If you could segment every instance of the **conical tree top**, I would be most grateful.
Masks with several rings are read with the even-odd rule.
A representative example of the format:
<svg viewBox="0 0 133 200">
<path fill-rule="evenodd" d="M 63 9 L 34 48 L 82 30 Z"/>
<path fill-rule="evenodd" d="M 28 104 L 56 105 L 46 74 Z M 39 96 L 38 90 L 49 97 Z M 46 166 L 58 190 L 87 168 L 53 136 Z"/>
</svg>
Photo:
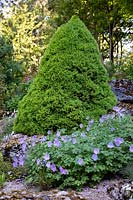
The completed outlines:
<svg viewBox="0 0 133 200">
<path fill-rule="evenodd" d="M 16 119 L 14 128 L 15 132 L 20 132 L 28 134 L 44 134 L 44 131 L 51 129 L 57 130 L 55 129 L 65 128 L 70 129 L 80 124 L 78 123 L 84 122 L 87 115 L 93 118 L 98 118 L 112 108 L 116 103 L 116 99 L 108 84 L 108 79 L 106 71 L 101 62 L 100 56 L 97 44 L 95 40 L 82 21 L 74 15 L 69 22 L 59 28 L 58 29 L 51 40 L 42 60 L 38 74 L 31 85 L 27 95 L 22 100 L 19 105 L 18 114 Z"/>
</svg>

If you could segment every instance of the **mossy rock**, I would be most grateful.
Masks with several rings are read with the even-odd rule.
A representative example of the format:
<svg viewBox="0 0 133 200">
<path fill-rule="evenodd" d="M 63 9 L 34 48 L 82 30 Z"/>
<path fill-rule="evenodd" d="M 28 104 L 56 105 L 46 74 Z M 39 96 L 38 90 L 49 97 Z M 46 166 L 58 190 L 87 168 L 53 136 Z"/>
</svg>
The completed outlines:
<svg viewBox="0 0 133 200">
<path fill-rule="evenodd" d="M 30 86 L 28 93 L 20 102 L 17 116 L 15 121 L 14 130 L 17 134 L 19 132 L 30 135 L 37 134 L 44 134 L 49 129 L 55 130 L 61 128 L 65 128 L 70 129 L 77 126 L 85 120 L 88 115 L 93 118 L 99 118 L 102 114 L 106 114 L 116 103 L 116 98 L 111 89 L 108 83 L 108 79 L 106 70 L 102 64 L 101 61 L 97 43 L 82 21 L 74 15 L 69 22 L 59 28 L 58 29 L 51 40 L 49 46 L 46 50 L 40 66 L 38 74 Z"/>
</svg>

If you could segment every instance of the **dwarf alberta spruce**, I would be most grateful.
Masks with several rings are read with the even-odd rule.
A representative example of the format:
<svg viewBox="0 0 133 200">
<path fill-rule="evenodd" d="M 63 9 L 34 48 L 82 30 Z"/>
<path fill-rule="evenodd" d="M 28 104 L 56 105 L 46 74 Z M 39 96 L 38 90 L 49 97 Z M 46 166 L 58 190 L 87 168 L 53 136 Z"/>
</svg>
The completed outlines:
<svg viewBox="0 0 133 200">
<path fill-rule="evenodd" d="M 28 92 L 20 102 L 14 125 L 14 132 L 26 134 L 28 135 L 41 134 L 50 129 L 56 130 L 63 128 L 70 130 L 74 127 L 78 126 L 81 121 L 83 123 L 87 114 L 93 118 L 97 119 L 102 115 L 107 113 L 116 103 L 116 98 L 108 83 L 108 79 L 107 72 L 102 63 L 97 43 L 85 25 L 77 16 L 73 16 L 68 23 L 65 24 L 58 28 L 51 40 L 48 47 L 45 52 L 40 65 L 37 75 L 29 88 Z"/>
<path fill-rule="evenodd" d="M 132 159 L 133 146 L 132 143 L 133 131 L 132 117 L 118 117 L 113 119 L 105 119 L 100 123 L 93 120 L 88 121 L 87 125 L 80 124 L 79 130 L 73 131 L 71 135 L 63 135 L 66 133 L 63 131 L 57 131 L 56 135 L 50 133 L 41 140 L 41 142 L 30 148 L 26 156 L 25 164 L 28 174 L 27 181 L 44 186 L 59 186 L 63 188 L 70 187 L 79 188 L 86 184 L 91 184 L 98 183 L 103 177 L 109 173 L 115 173 L 117 172 Z"/>
</svg>

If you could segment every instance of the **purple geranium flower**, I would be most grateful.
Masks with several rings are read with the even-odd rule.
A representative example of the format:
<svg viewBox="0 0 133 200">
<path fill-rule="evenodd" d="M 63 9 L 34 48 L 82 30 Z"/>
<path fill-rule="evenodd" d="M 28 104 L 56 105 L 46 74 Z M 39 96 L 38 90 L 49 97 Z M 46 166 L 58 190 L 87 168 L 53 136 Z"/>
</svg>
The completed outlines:
<svg viewBox="0 0 133 200">
<path fill-rule="evenodd" d="M 99 122 L 102 123 L 107 119 L 107 116 L 103 115 L 100 119 Z"/>
<path fill-rule="evenodd" d="M 124 141 L 124 139 L 120 137 L 118 137 L 114 139 L 114 142 L 116 146 L 120 146 Z"/>
<path fill-rule="evenodd" d="M 41 162 L 41 160 L 39 159 L 36 160 L 37 165 L 39 165 Z"/>
<path fill-rule="evenodd" d="M 131 147 L 130 145 L 129 151 L 132 152 L 133 152 L 133 144 Z"/>
<path fill-rule="evenodd" d="M 58 130 L 56 134 L 57 137 L 60 137 L 61 133 L 59 130 Z"/>
<path fill-rule="evenodd" d="M 99 148 L 94 148 L 94 151 L 93 149 L 94 154 L 99 154 L 100 150 Z"/>
<path fill-rule="evenodd" d="M 45 153 L 45 155 L 43 157 L 45 161 L 49 160 L 50 159 L 50 155 L 47 153 Z"/>
<path fill-rule="evenodd" d="M 60 166 L 59 169 L 61 174 L 66 175 L 68 171 L 65 169 L 64 170 L 62 166 Z"/>
<path fill-rule="evenodd" d="M 47 138 L 45 135 L 42 139 L 41 137 L 41 140 L 39 141 L 44 142 L 48 139 Z"/>
<path fill-rule="evenodd" d="M 18 167 L 18 163 L 19 165 L 18 161 L 19 162 L 16 156 L 15 158 L 14 156 L 13 161 L 13 166 L 14 168 Z"/>
<path fill-rule="evenodd" d="M 77 142 L 76 138 L 72 138 L 72 144 L 76 144 Z"/>
<path fill-rule="evenodd" d="M 81 137 L 85 138 L 86 136 L 85 132 L 81 132 Z"/>
<path fill-rule="evenodd" d="M 79 158 L 77 162 L 79 165 L 83 165 L 84 163 L 83 159 L 81 158 Z"/>
<path fill-rule="evenodd" d="M 21 156 L 19 158 L 19 166 L 23 166 L 24 164 L 24 158 L 25 157 Z"/>
<path fill-rule="evenodd" d="M 51 169 L 54 173 L 56 170 L 56 166 L 53 162 L 50 166 Z"/>
<path fill-rule="evenodd" d="M 113 148 L 114 146 L 113 142 L 109 142 L 107 146 L 109 148 Z"/>
<path fill-rule="evenodd" d="M 83 124 L 82 123 L 79 125 L 81 129 L 83 128 Z"/>
<path fill-rule="evenodd" d="M 90 127 L 88 125 L 86 129 L 87 132 L 90 131 Z"/>
<path fill-rule="evenodd" d="M 48 147 L 52 147 L 52 142 L 50 141 L 47 142 Z"/>
<path fill-rule="evenodd" d="M 51 134 L 51 130 L 48 130 L 47 134 L 50 135 Z"/>
<path fill-rule="evenodd" d="M 95 161 L 99 160 L 98 159 L 98 155 L 97 154 L 93 154 L 92 156 L 92 160 Z"/>
<path fill-rule="evenodd" d="M 57 139 L 59 138 L 55 138 L 54 142 L 54 146 L 59 147 L 61 146 L 61 142 Z"/>
<path fill-rule="evenodd" d="M 35 146 L 36 143 L 34 142 L 33 141 L 31 145 L 34 146 Z"/>
<path fill-rule="evenodd" d="M 13 166 L 14 168 L 18 167 L 18 163 L 17 162 L 13 162 Z"/>
<path fill-rule="evenodd" d="M 25 137 L 19 139 L 19 143 L 22 144 L 24 143 L 27 138 L 27 136 L 23 136 Z"/>
<path fill-rule="evenodd" d="M 89 124 L 93 124 L 94 123 L 94 119 L 91 119 L 89 122 Z"/>
<path fill-rule="evenodd" d="M 51 167 L 51 163 L 49 161 L 46 163 L 46 167 L 49 168 Z"/>
<path fill-rule="evenodd" d="M 24 143 L 22 145 L 22 151 L 25 152 L 27 147 L 27 145 L 28 144 Z"/>
<path fill-rule="evenodd" d="M 35 141 L 37 137 L 36 135 L 33 135 L 31 139 L 33 140 L 31 141 Z"/>
<path fill-rule="evenodd" d="M 61 136 L 61 140 L 64 142 L 67 142 L 67 140 L 66 136 Z"/>
</svg>

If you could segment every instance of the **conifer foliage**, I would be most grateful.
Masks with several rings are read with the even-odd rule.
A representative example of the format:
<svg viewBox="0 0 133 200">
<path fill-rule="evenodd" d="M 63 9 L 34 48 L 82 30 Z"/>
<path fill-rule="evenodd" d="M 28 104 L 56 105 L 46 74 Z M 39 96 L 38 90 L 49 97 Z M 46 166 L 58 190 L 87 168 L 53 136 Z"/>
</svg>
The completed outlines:
<svg viewBox="0 0 133 200">
<path fill-rule="evenodd" d="M 62 128 L 70 129 L 77 126 L 85 120 L 86 116 L 89 116 L 93 118 L 98 118 L 112 108 L 116 103 L 116 99 L 108 84 L 108 79 L 106 71 L 101 62 L 100 56 L 97 44 L 93 37 L 84 24 L 77 16 L 73 16 L 68 23 L 61 26 L 56 32 L 51 40 L 42 60 L 38 74 L 31 85 L 27 95 L 20 102 L 17 116 L 14 127 L 14 132 L 20 132 L 31 135 L 34 134 L 44 134 L 48 130 L 54 130 Z"/>
</svg>

